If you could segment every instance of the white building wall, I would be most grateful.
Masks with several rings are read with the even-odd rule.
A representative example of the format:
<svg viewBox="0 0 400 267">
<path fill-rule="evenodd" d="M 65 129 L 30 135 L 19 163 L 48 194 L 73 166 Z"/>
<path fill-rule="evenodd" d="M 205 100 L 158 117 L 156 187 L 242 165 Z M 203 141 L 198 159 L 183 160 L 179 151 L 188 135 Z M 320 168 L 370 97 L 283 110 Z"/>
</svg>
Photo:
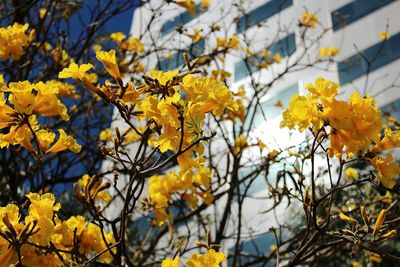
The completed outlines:
<svg viewBox="0 0 400 267">
<path fill-rule="evenodd" d="M 389 37 L 400 32 L 400 1 L 396 1 L 381 8 L 337 31 L 328 30 L 319 43 L 315 43 L 307 55 L 299 64 L 307 64 L 310 58 L 318 57 L 320 47 L 333 46 L 339 47 L 341 52 L 334 60 L 341 61 L 355 54 L 355 46 L 361 51 L 381 41 L 378 36 L 380 32 L 385 31 L 387 22 L 389 26 Z M 250 27 L 244 34 L 251 42 L 251 48 L 255 51 L 265 48 L 273 41 L 283 37 L 288 33 L 295 32 L 297 44 L 300 39 L 297 23 L 304 11 L 316 13 L 324 28 L 332 28 L 331 12 L 353 0 L 294 0 L 293 5 L 267 20 L 267 28 Z M 183 49 L 192 42 L 189 38 L 183 37 L 174 31 L 160 38 L 159 32 L 163 24 L 168 20 L 185 11 L 173 4 L 164 5 L 162 0 L 154 0 L 148 5 L 137 9 L 132 24 L 131 34 L 142 39 L 143 44 L 151 46 L 153 42 L 167 50 L 157 52 L 159 58 L 164 58 L 168 52 L 168 47 Z M 236 34 L 236 24 L 232 21 L 240 15 L 235 8 L 229 8 L 234 1 L 228 0 L 214 0 L 207 11 L 189 22 L 185 27 L 192 31 L 197 28 L 202 28 L 206 33 L 211 23 L 218 23 L 224 30 L 215 33 L 214 38 L 206 38 L 206 52 L 215 47 L 216 37 L 222 37 L 226 38 Z M 272 200 L 259 200 L 267 195 L 267 186 L 245 202 L 243 212 L 244 224 L 243 228 L 244 232 L 260 233 L 265 232 L 271 227 L 283 222 L 287 218 L 291 216 L 285 208 L 277 209 L 275 216 L 260 213 L 273 205 Z M 303 87 L 308 83 L 314 82 L 317 77 L 321 76 L 334 81 L 339 81 L 338 69 L 336 63 L 329 64 L 325 62 L 318 65 L 322 69 L 310 68 L 287 74 L 274 85 L 271 90 L 264 98 L 264 101 L 297 83 L 300 93 L 304 93 Z M 381 93 L 382 89 L 388 87 L 395 82 L 400 70 L 400 59 L 374 71 L 369 75 L 368 90 L 369 94 L 376 97 L 378 105 L 382 106 L 400 98 L 400 89 L 392 88 Z M 272 140 L 293 144 L 303 139 L 304 135 L 295 135 L 292 140 L 288 140 L 286 129 L 279 131 L 280 116 L 272 120 L 264 123 L 253 133 L 253 137 L 261 136 L 268 145 L 273 146 Z M 262 82 L 269 82 L 275 78 L 271 73 L 278 74 L 301 54 L 301 47 L 288 60 L 284 58 L 281 64 L 272 66 L 272 70 L 264 70 L 256 74 Z M 363 76 L 341 87 L 341 97 L 347 98 L 355 89 L 363 93 L 367 78 Z M 228 56 L 223 64 L 223 68 L 234 74 L 234 64 L 240 60 L 243 51 L 237 51 Z M 269 1 L 267 0 L 254 0 L 252 1 L 241 1 L 248 12 Z M 149 21 L 153 19 L 154 12 L 163 14 L 162 19 L 156 18 L 150 31 L 146 27 Z M 229 86 L 235 90 L 241 85 L 248 83 L 250 79 L 246 78 L 233 83 Z M 147 65 L 156 68 L 157 57 L 153 53 Z M 310 34 L 316 36 L 322 32 L 322 27 L 309 30 Z M 226 200 L 222 199 L 215 205 L 216 209 L 223 209 Z M 215 142 L 215 151 L 227 149 L 221 143 Z M 233 245 L 234 240 L 229 240 L 223 245 L 227 249 Z M 234 222 L 231 222 L 231 228 L 226 231 L 235 232 Z M 250 151 L 248 157 L 255 157 L 254 151 Z M 225 160 L 219 160 L 220 166 L 224 165 Z M 120 124 L 116 122 L 114 126 Z"/>
</svg>

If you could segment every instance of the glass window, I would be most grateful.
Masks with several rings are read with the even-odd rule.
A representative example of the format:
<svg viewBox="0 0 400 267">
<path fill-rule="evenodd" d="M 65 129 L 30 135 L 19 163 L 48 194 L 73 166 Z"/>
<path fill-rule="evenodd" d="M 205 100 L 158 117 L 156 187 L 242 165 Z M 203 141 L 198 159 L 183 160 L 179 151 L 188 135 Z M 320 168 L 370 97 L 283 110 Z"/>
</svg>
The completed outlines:
<svg viewBox="0 0 400 267">
<path fill-rule="evenodd" d="M 355 0 L 344 6 L 332 12 L 331 14 L 333 29 L 333 31 L 336 31 L 343 27 L 352 23 L 358 20 L 382 7 L 395 1 L 396 0 Z"/>
<path fill-rule="evenodd" d="M 195 14 L 191 16 L 189 12 L 189 11 L 184 12 L 173 18 L 164 23 L 160 31 L 160 35 L 163 36 L 173 31 L 180 26 L 181 26 L 188 23 L 196 17 L 202 13 L 204 13 L 208 8 L 201 9 L 201 4 L 197 4 L 195 8 Z"/>
<path fill-rule="evenodd" d="M 270 119 L 276 118 L 282 114 L 285 108 L 287 108 L 291 98 L 294 94 L 298 94 L 299 93 L 297 84 L 296 84 L 284 90 L 260 104 L 263 112 L 263 114 L 257 114 L 256 121 L 256 125 L 262 122 L 261 120 Z M 260 121 L 261 122 L 257 123 L 259 119 Z M 282 104 L 282 106 L 279 105 Z M 265 119 L 264 117 L 265 114 Z"/>
<path fill-rule="evenodd" d="M 289 56 L 293 54 L 294 53 L 296 49 L 296 44 L 295 35 L 296 34 L 292 33 L 291 34 L 281 39 L 268 47 L 266 48 L 272 52 L 272 54 L 279 53 L 283 57 Z M 256 62 L 251 62 L 251 60 L 249 60 L 249 65 L 250 70 L 249 70 L 244 61 L 240 61 L 235 64 L 234 68 L 235 78 L 235 82 L 240 80 L 248 76 L 249 74 L 254 72 L 258 70 Z"/>
<path fill-rule="evenodd" d="M 398 120 L 400 120 L 400 99 L 398 99 L 386 105 L 381 108 L 382 111 L 382 115 L 386 115 L 386 114 L 397 119 Z"/>
<path fill-rule="evenodd" d="M 398 33 L 385 42 L 381 42 L 374 45 L 362 51 L 363 54 L 368 60 L 373 62 L 370 67 L 371 72 L 380 68 L 400 58 L 400 49 L 399 45 L 400 41 L 400 33 Z M 339 80 L 342 85 L 351 82 L 367 73 L 367 62 L 358 53 L 338 63 Z"/>
<path fill-rule="evenodd" d="M 292 5 L 294 1 L 290 0 L 272 0 L 268 2 L 239 18 L 237 25 L 237 33 L 240 33 L 264 20 L 269 18 L 278 13 L 284 9 Z"/>
<path fill-rule="evenodd" d="M 183 53 L 183 51 L 178 51 L 180 52 L 175 53 L 171 59 L 166 58 L 160 61 L 160 65 L 159 66 L 162 71 L 174 70 L 174 69 L 178 68 L 184 64 Z M 195 43 L 190 47 L 187 49 L 188 54 L 190 51 L 191 53 L 194 57 L 198 57 L 202 55 L 205 49 L 205 40 L 203 39 Z M 190 53 L 189 56 L 190 58 Z"/>
</svg>

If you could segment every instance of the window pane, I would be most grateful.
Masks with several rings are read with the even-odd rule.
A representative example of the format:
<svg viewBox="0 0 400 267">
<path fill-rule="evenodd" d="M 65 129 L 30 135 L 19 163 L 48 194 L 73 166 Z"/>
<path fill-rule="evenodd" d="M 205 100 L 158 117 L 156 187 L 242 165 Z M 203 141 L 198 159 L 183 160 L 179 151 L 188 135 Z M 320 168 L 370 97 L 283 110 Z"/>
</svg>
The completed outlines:
<svg viewBox="0 0 400 267">
<path fill-rule="evenodd" d="M 237 32 L 240 33 L 253 26 L 269 18 L 278 13 L 284 9 L 292 5 L 294 1 L 290 0 L 271 0 L 265 4 L 255 9 L 249 13 L 239 18 L 237 26 Z"/>
<path fill-rule="evenodd" d="M 354 22 L 386 5 L 391 3 L 396 0 L 356 0 L 332 12 L 331 14 L 333 29 L 333 31 L 339 30 L 341 28 Z"/>
<path fill-rule="evenodd" d="M 363 55 L 372 63 L 370 67 L 371 72 L 380 68 L 400 58 L 400 49 L 399 45 L 400 39 L 400 33 L 398 33 L 385 42 L 385 41 L 380 42 L 362 51 Z M 366 74 L 367 68 L 367 62 L 360 55 L 356 54 L 338 63 L 339 80 L 342 85 L 351 82 L 356 79 Z"/>
<path fill-rule="evenodd" d="M 195 13 L 192 17 L 188 11 L 185 12 L 180 14 L 172 19 L 164 23 L 160 31 L 160 35 L 163 36 L 173 31 L 180 26 L 181 26 L 188 23 L 196 17 L 207 10 L 207 8 L 203 9 L 203 10 L 200 8 L 202 4 L 198 4 L 195 8 Z"/>
</svg>

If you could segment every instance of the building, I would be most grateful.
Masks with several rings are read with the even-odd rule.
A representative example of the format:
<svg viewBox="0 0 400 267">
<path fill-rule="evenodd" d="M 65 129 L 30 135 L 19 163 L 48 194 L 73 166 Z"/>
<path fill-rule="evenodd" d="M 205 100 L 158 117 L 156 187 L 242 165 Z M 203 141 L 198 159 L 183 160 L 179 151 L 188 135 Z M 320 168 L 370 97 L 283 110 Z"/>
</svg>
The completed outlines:
<svg viewBox="0 0 400 267">
<path fill-rule="evenodd" d="M 229 86 L 235 90 L 241 85 L 248 85 L 254 80 L 266 84 L 272 83 L 268 92 L 261 100 L 261 106 L 268 120 L 263 116 L 256 116 L 256 125 L 260 126 L 251 134 L 255 138 L 262 137 L 271 148 L 277 143 L 294 143 L 302 140 L 302 136 L 287 137 L 287 130 L 280 130 L 279 126 L 282 110 L 274 104 L 279 100 L 286 106 L 291 96 L 296 93 L 304 94 L 304 85 L 315 80 L 319 75 L 341 83 L 341 97 L 346 98 L 355 90 L 359 90 L 361 94 L 367 93 L 376 98 L 378 106 L 400 118 L 400 71 L 400 17 L 395 16 L 400 9 L 400 2 L 392 0 L 339 0 L 335 1 L 307 0 L 251 0 L 247 1 L 215 0 L 205 9 L 200 9 L 200 1 L 197 1 L 196 14 L 192 16 L 184 9 L 172 4 L 166 4 L 160 0 L 154 0 L 136 10 L 132 25 L 131 35 L 142 38 L 144 44 L 156 45 L 159 49 L 153 53 L 145 63 L 152 68 L 167 70 L 178 68 L 184 64 L 182 53 L 186 52 L 193 57 L 205 53 L 215 46 L 217 37 L 226 38 L 237 34 L 253 52 L 259 53 L 265 48 L 273 52 L 279 52 L 283 61 L 265 70 L 258 70 L 244 62 L 245 54 L 242 50 L 227 57 L 222 67 L 233 74 Z M 251 233 L 249 240 L 242 243 L 242 250 L 247 251 L 254 251 L 257 245 L 265 247 L 275 243 L 270 234 L 261 234 L 279 222 L 279 218 L 287 218 L 286 210 L 281 209 L 275 217 L 259 215 L 269 203 L 260 204 L 258 200 L 253 199 L 246 202 L 246 212 L 243 230 Z M 304 12 L 316 13 L 322 26 L 311 29 L 305 35 L 299 30 L 298 21 Z M 179 33 L 187 29 L 187 34 L 192 34 L 198 29 L 208 33 L 212 24 L 219 24 L 222 29 L 195 43 L 190 38 L 184 37 Z M 340 48 L 340 54 L 330 61 L 318 62 L 319 48 L 333 46 Z M 252 186 L 250 190 L 255 198 L 264 196 L 267 192 L 264 180 L 260 177 Z M 275 81 L 292 63 L 296 65 L 281 79 Z M 388 30 L 388 40 L 380 40 L 380 33 Z M 228 250 L 234 243 L 227 241 L 224 247 Z M 153 17 L 153 14 L 163 14 L 159 17 Z M 213 62 L 210 68 L 216 68 Z M 273 138 L 275 143 L 268 143 Z M 278 172 L 279 168 L 272 171 Z"/>
</svg>

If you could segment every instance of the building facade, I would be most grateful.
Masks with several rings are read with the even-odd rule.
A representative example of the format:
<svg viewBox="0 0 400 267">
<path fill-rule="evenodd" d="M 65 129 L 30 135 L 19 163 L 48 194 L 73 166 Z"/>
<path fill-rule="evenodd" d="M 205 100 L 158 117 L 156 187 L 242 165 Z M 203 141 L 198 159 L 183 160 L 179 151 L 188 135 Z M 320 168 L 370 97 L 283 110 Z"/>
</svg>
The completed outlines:
<svg viewBox="0 0 400 267">
<path fill-rule="evenodd" d="M 210 69 L 220 67 L 233 74 L 227 83 L 234 91 L 242 85 L 245 87 L 255 81 L 266 84 L 274 83 L 261 100 L 261 107 L 265 115 L 255 117 L 257 127 L 251 135 L 255 138 L 262 138 L 271 148 L 280 143 L 294 144 L 304 139 L 302 135 L 288 135 L 287 129 L 280 129 L 279 124 L 283 110 L 275 104 L 279 101 L 286 107 L 291 96 L 297 93 L 304 94 L 304 86 L 320 76 L 341 83 L 340 98 L 346 98 L 357 89 L 362 94 L 372 95 L 377 101 L 377 105 L 395 117 L 400 118 L 400 17 L 396 15 L 400 8 L 400 1 L 390 0 L 255 0 L 242 1 L 226 0 L 213 0 L 207 8 L 202 9 L 200 1 L 196 1 L 195 15 L 191 15 L 185 9 L 161 0 L 154 0 L 136 10 L 131 29 L 131 35 L 140 38 L 145 46 L 154 46 L 158 49 L 148 57 L 148 61 L 143 63 L 151 69 L 172 70 L 184 66 L 183 53 L 187 52 L 191 58 L 207 53 L 215 46 L 218 38 L 228 38 L 235 35 L 241 40 L 241 47 L 246 47 L 259 54 L 264 48 L 281 55 L 282 61 L 266 69 L 259 70 L 245 62 L 246 54 L 242 49 L 227 56 L 220 66 L 210 63 Z M 249 239 L 241 244 L 243 251 L 255 252 L 257 246 L 268 247 L 275 242 L 271 234 L 264 234 L 269 228 L 282 223 L 289 217 L 285 209 L 279 209 L 274 216 L 262 214 L 266 206 L 274 204 L 267 200 L 263 204 L 256 198 L 266 196 L 267 192 L 264 180 L 261 176 L 250 189 L 254 199 L 246 200 L 243 231 L 251 233 Z M 298 21 L 304 12 L 315 13 L 321 24 L 314 29 L 309 29 L 306 35 L 298 28 Z M 340 48 L 340 53 L 331 60 L 318 61 L 319 49 L 331 46 Z M 186 36 L 197 31 L 208 37 L 195 42 Z M 234 241 L 227 241 L 223 246 L 228 251 L 234 245 Z M 211 25 L 218 25 L 221 29 L 210 34 Z M 277 175 L 281 166 L 276 166 L 269 175 Z M 388 37 L 385 41 L 380 37 L 380 33 L 388 31 Z M 294 65 L 293 69 L 287 70 L 290 65 Z"/>
</svg>

